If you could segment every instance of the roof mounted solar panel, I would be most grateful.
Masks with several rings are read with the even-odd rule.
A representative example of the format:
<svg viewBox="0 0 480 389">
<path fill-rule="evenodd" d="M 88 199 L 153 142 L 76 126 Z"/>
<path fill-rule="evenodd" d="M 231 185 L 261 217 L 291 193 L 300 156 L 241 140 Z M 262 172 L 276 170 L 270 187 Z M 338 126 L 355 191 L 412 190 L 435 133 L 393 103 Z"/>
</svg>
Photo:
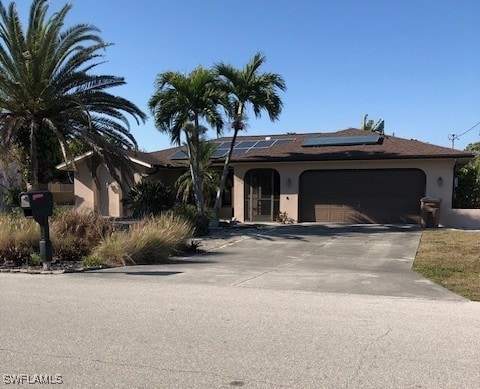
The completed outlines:
<svg viewBox="0 0 480 389">
<path fill-rule="evenodd" d="M 268 148 L 272 146 L 275 142 L 275 140 L 259 140 L 253 147 L 254 149 L 261 148 Z"/>
<path fill-rule="evenodd" d="M 232 152 L 232 156 L 234 156 L 244 154 L 248 152 L 248 151 L 252 149 L 249 148 L 235 148 Z"/>
<path fill-rule="evenodd" d="M 268 149 L 275 146 L 289 143 L 295 141 L 295 139 L 292 138 L 288 139 L 278 139 L 244 140 L 236 141 L 234 148 L 232 152 L 232 156 L 237 156 L 248 153 Z M 211 157 L 213 159 L 218 159 L 223 158 L 229 153 L 230 142 L 226 141 L 216 141 L 215 144 L 216 148 Z M 170 156 L 170 160 L 184 160 L 188 159 L 187 155 L 185 150 L 178 150 Z"/>
<path fill-rule="evenodd" d="M 278 139 L 276 140 L 275 141 L 274 146 L 282 145 L 283 144 L 287 144 L 292 142 L 296 140 L 294 139 Z"/>
<path fill-rule="evenodd" d="M 249 148 L 254 146 L 258 141 L 256 140 L 249 140 L 245 141 L 241 141 L 235 144 L 235 148 Z"/>
<path fill-rule="evenodd" d="M 217 149 L 229 149 L 230 145 L 230 142 L 214 142 L 215 145 L 217 145 Z"/>
<path fill-rule="evenodd" d="M 183 150 L 179 150 L 170 156 L 170 159 L 174 160 L 178 160 L 187 159 L 187 155 Z"/>
<path fill-rule="evenodd" d="M 324 137 L 308 138 L 302 143 L 302 147 L 310 147 L 333 146 L 344 146 L 357 145 L 378 144 L 380 139 L 380 135 L 370 135 L 366 136 L 359 136 L 337 137 Z"/>
<path fill-rule="evenodd" d="M 228 150 L 226 149 L 219 149 L 213 152 L 211 157 L 212 159 L 216 159 L 224 157 L 228 152 Z"/>
</svg>

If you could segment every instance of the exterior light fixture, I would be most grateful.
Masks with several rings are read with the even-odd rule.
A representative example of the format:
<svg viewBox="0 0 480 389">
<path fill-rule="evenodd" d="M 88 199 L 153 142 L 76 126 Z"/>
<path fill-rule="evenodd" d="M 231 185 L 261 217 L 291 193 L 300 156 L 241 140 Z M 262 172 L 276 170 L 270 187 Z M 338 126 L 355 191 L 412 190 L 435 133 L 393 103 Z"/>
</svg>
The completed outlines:
<svg viewBox="0 0 480 389">
<path fill-rule="evenodd" d="M 286 184 L 289 189 L 292 185 L 292 180 L 289 178 L 287 178 L 286 183 Z"/>
<path fill-rule="evenodd" d="M 440 175 L 437 179 L 437 182 L 438 186 L 442 186 L 443 184 L 443 179 Z"/>
</svg>

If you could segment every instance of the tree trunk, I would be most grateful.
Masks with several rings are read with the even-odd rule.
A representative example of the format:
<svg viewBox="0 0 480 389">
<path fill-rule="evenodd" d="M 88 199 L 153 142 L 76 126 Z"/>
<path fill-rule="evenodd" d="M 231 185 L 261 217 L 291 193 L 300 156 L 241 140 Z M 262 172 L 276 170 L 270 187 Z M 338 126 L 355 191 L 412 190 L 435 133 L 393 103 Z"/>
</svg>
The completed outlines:
<svg viewBox="0 0 480 389">
<path fill-rule="evenodd" d="M 238 133 L 242 128 L 242 120 L 244 107 L 243 103 L 240 103 L 238 109 L 237 113 L 237 117 L 234 124 L 234 132 L 232 140 L 230 146 L 229 151 L 226 157 L 219 185 L 216 196 L 214 207 L 214 214 L 218 215 L 220 211 L 221 203 L 222 196 L 225 188 L 226 180 L 228 174 L 229 166 L 234 147 Z"/>
<path fill-rule="evenodd" d="M 198 145 L 199 143 L 198 134 L 191 134 L 194 136 L 189 136 L 189 134 L 186 134 L 187 144 L 187 150 L 189 161 L 190 174 L 192 179 L 193 185 L 194 196 L 198 212 L 202 217 L 205 216 L 205 211 L 202 192 L 202 177 L 200 173 Z M 195 124 L 197 130 L 197 121 Z"/>
<path fill-rule="evenodd" d="M 36 136 L 36 130 L 37 126 L 33 121 L 30 126 L 30 160 L 31 168 L 30 172 L 29 183 L 27 183 L 27 187 L 30 186 L 32 190 L 39 190 L 38 171 L 38 160 Z"/>
<path fill-rule="evenodd" d="M 214 207 L 214 213 L 218 216 L 220 209 L 222 196 L 225 188 L 226 180 L 228 173 L 231 157 L 235 143 L 239 130 L 235 128 L 234 133 L 228 154 L 227 154 L 224 165 L 220 181 L 216 196 Z"/>
</svg>

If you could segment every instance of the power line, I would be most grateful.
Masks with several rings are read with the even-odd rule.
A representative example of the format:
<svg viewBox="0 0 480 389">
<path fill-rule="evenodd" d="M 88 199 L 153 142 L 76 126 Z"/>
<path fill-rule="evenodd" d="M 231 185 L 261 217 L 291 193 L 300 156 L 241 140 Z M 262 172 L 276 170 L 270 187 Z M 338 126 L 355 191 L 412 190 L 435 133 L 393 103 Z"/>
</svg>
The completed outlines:
<svg viewBox="0 0 480 389">
<path fill-rule="evenodd" d="M 448 139 L 452 142 L 452 149 L 454 148 L 454 144 L 455 140 L 459 140 L 459 138 L 469 132 L 475 128 L 479 125 L 480 125 L 480 121 L 473 126 L 464 132 L 458 135 L 454 133 L 448 135 Z"/>
<path fill-rule="evenodd" d="M 464 135 L 475 128 L 479 125 L 480 125 L 480 121 L 477 123 L 469 129 L 461 134 L 457 136 L 460 137 Z"/>
</svg>

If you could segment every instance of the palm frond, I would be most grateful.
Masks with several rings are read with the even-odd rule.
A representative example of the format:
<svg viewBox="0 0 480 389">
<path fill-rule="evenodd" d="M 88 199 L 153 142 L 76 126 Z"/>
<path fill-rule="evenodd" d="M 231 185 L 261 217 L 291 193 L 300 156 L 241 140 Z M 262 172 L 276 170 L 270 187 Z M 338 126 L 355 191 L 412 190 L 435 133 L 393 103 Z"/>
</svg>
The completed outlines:
<svg viewBox="0 0 480 389">
<path fill-rule="evenodd" d="M 14 2 L 6 8 L 0 3 L 0 139 L 5 146 L 14 147 L 39 154 L 37 158 L 42 159 L 42 150 L 31 148 L 29 142 L 47 131 L 58 139 L 58 148 L 63 153 L 68 140 L 81 139 L 105 157 L 104 162 L 113 163 L 118 144 L 126 148 L 137 148 L 137 143 L 129 131 L 129 122 L 132 118 L 138 123 L 145 122 L 146 116 L 136 105 L 124 98 L 108 93 L 109 89 L 123 85 L 126 81 L 121 77 L 91 74 L 92 70 L 99 66 L 104 51 L 110 44 L 103 41 L 99 35 L 99 29 L 89 24 L 77 24 L 65 29 L 65 19 L 73 5 L 67 4 L 49 16 L 49 0 L 33 0 L 27 25 L 24 30 Z M 119 167 L 126 167 L 124 155 L 120 160 Z M 30 155 L 29 159 L 34 160 L 37 156 Z M 34 177 L 39 172 L 33 172 Z"/>
</svg>

